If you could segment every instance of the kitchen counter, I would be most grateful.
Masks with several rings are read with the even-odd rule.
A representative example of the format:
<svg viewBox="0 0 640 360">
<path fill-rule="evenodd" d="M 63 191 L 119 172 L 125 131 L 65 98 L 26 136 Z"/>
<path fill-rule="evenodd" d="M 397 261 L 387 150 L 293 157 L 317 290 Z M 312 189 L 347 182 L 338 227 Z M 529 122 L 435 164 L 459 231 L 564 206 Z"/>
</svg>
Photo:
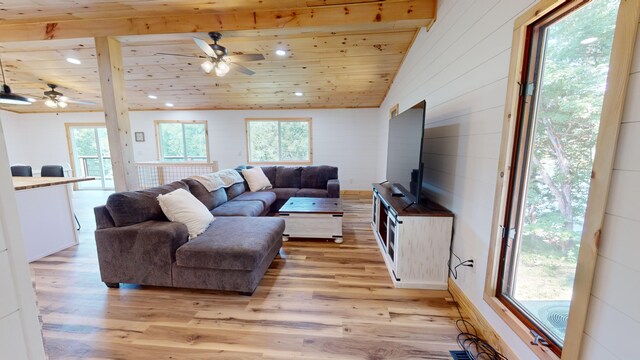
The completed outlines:
<svg viewBox="0 0 640 360">
<path fill-rule="evenodd" d="M 73 246 L 77 245 L 79 241 L 76 226 L 72 200 L 72 184 L 77 182 L 93 180 L 93 177 L 78 178 L 60 177 L 12 177 L 24 241 L 26 257 L 29 262 L 35 261 Z"/>
<path fill-rule="evenodd" d="M 12 178 L 15 190 L 23 190 L 58 185 L 74 183 L 93 180 L 96 178 L 92 177 L 85 177 L 81 178 L 67 177 L 14 177 Z"/>
</svg>

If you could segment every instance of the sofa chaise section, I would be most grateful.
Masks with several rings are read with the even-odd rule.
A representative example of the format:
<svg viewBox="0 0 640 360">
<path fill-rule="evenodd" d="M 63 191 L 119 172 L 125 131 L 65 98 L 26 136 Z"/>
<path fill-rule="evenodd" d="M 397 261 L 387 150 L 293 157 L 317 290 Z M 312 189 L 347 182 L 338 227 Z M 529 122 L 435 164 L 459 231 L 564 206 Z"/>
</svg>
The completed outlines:
<svg viewBox="0 0 640 360">
<path fill-rule="evenodd" d="M 281 219 L 264 217 L 258 218 L 251 218 L 249 224 L 243 217 L 219 217 L 206 232 L 179 248 L 176 253 L 176 262 L 173 266 L 173 286 L 188 288 L 213 288 L 221 290 L 229 290 L 245 292 L 253 292 L 272 261 L 282 246 L 282 235 L 285 225 Z"/>
</svg>

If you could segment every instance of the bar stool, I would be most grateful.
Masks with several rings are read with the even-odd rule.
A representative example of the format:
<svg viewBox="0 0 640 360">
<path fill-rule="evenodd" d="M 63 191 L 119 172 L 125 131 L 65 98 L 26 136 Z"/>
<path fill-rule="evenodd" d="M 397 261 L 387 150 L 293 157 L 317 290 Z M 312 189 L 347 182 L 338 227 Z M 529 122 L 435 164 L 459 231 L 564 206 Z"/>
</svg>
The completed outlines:
<svg viewBox="0 0 640 360">
<path fill-rule="evenodd" d="M 15 165 L 11 166 L 11 172 L 12 176 L 19 177 L 31 177 L 33 176 L 32 171 L 32 167 L 27 165 Z"/>
<path fill-rule="evenodd" d="M 64 170 L 62 166 L 58 165 L 44 165 L 41 169 L 41 176 L 44 177 L 64 177 Z M 77 226 L 77 230 L 79 231 L 81 229 L 81 225 L 74 211 L 74 216 Z"/>
</svg>

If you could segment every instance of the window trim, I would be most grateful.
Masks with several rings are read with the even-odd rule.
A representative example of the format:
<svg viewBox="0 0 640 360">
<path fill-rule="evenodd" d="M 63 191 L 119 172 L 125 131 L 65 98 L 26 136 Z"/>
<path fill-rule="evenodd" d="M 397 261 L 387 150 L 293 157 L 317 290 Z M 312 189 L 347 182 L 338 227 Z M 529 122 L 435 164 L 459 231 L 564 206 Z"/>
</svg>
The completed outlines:
<svg viewBox="0 0 640 360">
<path fill-rule="evenodd" d="M 640 17 L 640 2 L 622 0 L 618 9 L 606 92 L 604 98 L 589 195 L 575 278 L 567 328 L 561 359 L 579 359 L 594 275 L 601 229 L 604 217 L 616 147 L 609 144 L 616 144 L 623 110 Z M 497 176 L 491 234 L 484 293 L 484 300 L 500 317 L 525 343 L 541 359 L 560 359 L 548 347 L 531 345 L 532 337 L 527 326 L 506 306 L 496 297 L 502 245 L 502 224 L 506 214 L 506 207 L 509 189 L 517 127 L 516 121 L 520 105 L 519 84 L 523 76 L 522 72 L 526 54 L 525 48 L 528 38 L 528 27 L 558 7 L 570 4 L 578 4 L 582 0 L 541 0 L 515 20 L 514 26 L 505 109 Z"/>
<path fill-rule="evenodd" d="M 245 118 L 245 131 L 246 153 L 247 164 L 252 165 L 309 165 L 313 164 L 313 141 L 312 118 Z M 253 121 L 277 121 L 279 124 L 283 122 L 307 122 L 309 127 L 309 161 L 285 161 L 263 162 L 252 162 L 250 159 L 250 150 L 249 123 Z"/>
<path fill-rule="evenodd" d="M 209 138 L 208 133 L 208 124 L 207 120 L 155 120 L 154 123 L 156 139 L 156 143 L 157 157 L 158 161 L 162 162 L 162 151 L 160 135 L 160 124 L 168 123 L 191 124 L 204 124 L 205 128 L 206 150 L 206 161 L 186 161 L 186 153 L 185 156 L 185 161 L 175 162 L 178 163 L 208 163 L 211 161 L 210 152 Z M 184 128 L 183 133 L 184 135 Z"/>
</svg>

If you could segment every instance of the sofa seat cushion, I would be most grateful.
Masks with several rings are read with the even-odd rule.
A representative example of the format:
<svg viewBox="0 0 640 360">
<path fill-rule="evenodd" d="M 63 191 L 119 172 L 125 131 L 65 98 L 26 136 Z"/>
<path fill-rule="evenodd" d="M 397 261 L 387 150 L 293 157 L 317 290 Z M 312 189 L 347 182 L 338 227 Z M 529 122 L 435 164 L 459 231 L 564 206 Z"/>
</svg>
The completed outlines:
<svg viewBox="0 0 640 360">
<path fill-rule="evenodd" d="M 295 195 L 297 197 L 301 197 L 320 198 L 327 198 L 328 194 L 327 190 L 321 189 L 310 189 L 304 188 L 299 190 L 298 190 Z"/>
<path fill-rule="evenodd" d="M 265 209 L 263 203 L 260 201 L 231 201 L 225 203 L 219 207 L 215 208 L 211 211 L 212 215 L 217 216 L 239 216 L 254 217 L 258 216 L 263 213 L 264 209 Z"/>
<path fill-rule="evenodd" d="M 291 197 L 296 196 L 295 195 L 299 189 L 300 188 L 272 188 L 274 189 L 264 190 L 275 193 L 277 201 L 278 200 L 287 199 Z"/>
<path fill-rule="evenodd" d="M 281 238 L 285 227 L 284 219 L 269 217 L 250 218 L 244 217 L 230 217 L 226 218 L 219 218 L 202 234 L 179 248 L 176 252 L 176 262 L 178 266 L 185 267 L 236 270 L 254 270 L 259 266 L 263 259 Z"/>
<path fill-rule="evenodd" d="M 264 208 L 270 207 L 276 200 L 276 194 L 271 191 L 261 191 L 259 192 L 246 192 L 234 198 L 233 201 L 259 201 L 263 203 Z"/>
</svg>

